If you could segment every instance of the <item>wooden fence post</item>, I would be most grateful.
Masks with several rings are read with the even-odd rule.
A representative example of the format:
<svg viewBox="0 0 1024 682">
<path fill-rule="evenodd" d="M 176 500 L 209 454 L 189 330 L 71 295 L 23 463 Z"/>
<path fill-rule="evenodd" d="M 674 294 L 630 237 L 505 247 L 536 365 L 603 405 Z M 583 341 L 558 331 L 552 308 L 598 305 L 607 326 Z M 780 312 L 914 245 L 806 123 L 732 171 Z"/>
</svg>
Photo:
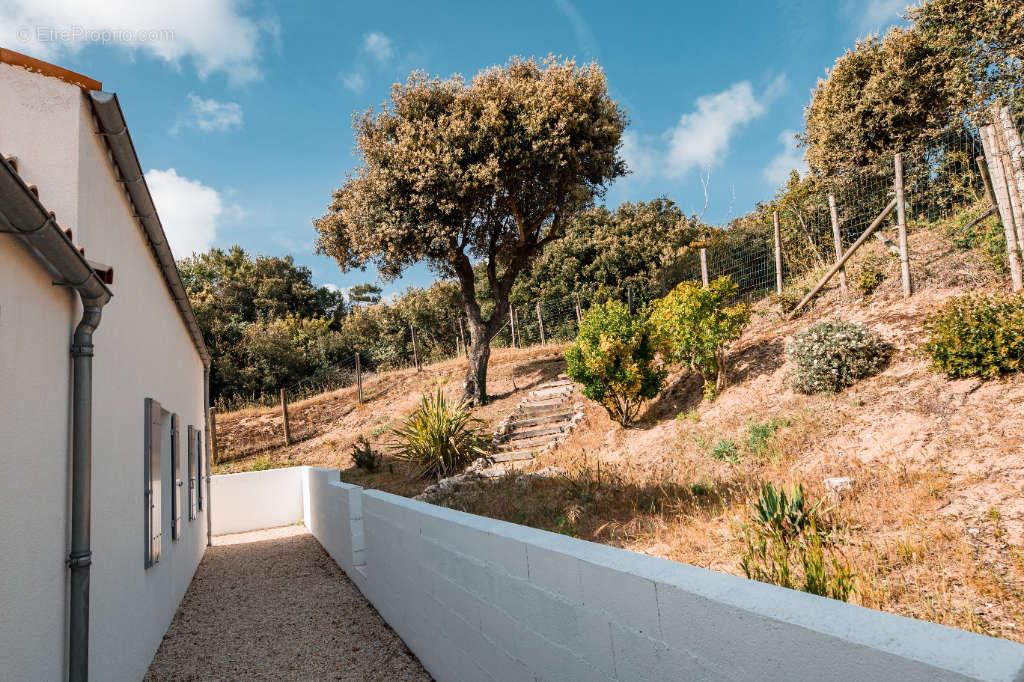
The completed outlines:
<svg viewBox="0 0 1024 682">
<path fill-rule="evenodd" d="M 783 291 L 782 254 L 781 237 L 779 212 L 775 210 L 773 214 L 774 232 L 774 243 L 776 278 L 776 286 L 777 294 L 781 295 Z"/>
<path fill-rule="evenodd" d="M 282 412 L 284 433 L 286 445 L 290 445 L 292 441 L 291 437 L 288 413 L 288 407 L 287 403 L 286 392 L 284 388 L 280 389 L 281 408 Z"/>
<path fill-rule="evenodd" d="M 828 199 L 835 252 L 837 262 L 842 259 L 843 252 L 841 235 L 836 202 L 833 194 L 829 193 Z M 840 287 L 842 299 L 846 299 L 848 295 L 847 281 L 845 267 L 841 267 L 839 271 Z"/>
<path fill-rule="evenodd" d="M 216 407 L 209 407 L 209 424 L 210 452 L 211 462 L 217 465 L 217 447 L 216 424 Z"/>
<path fill-rule="evenodd" d="M 1017 225 L 1011 203 L 1002 155 L 999 153 L 998 134 L 994 125 L 987 125 L 980 129 L 981 137 L 989 176 L 991 180 L 995 201 L 1000 219 L 1003 224 L 1013 291 L 1020 291 L 1024 286 L 1022 275 L 1021 250 L 1017 232 L 1023 227 Z"/>
<path fill-rule="evenodd" d="M 578 292 L 575 292 L 576 306 L 576 314 L 578 325 L 581 325 L 582 321 L 582 308 Z"/>
<path fill-rule="evenodd" d="M 992 181 L 984 155 L 980 155 L 975 158 L 984 186 L 985 197 L 989 204 L 998 210 L 998 205 L 996 200 Z"/>
<path fill-rule="evenodd" d="M 414 325 L 410 323 L 410 328 L 414 359 L 414 364 L 417 372 L 421 371 L 420 359 L 419 358 L 417 337 Z"/>
<path fill-rule="evenodd" d="M 998 105 L 994 114 L 1000 145 L 1000 154 L 1004 161 L 1004 170 L 1015 223 L 1019 250 L 1024 254 L 1024 145 L 1007 107 Z"/>
<path fill-rule="evenodd" d="M 356 376 L 357 398 L 358 405 L 363 403 L 363 392 L 361 370 L 361 362 L 359 353 L 355 353 L 355 366 Z"/>
<path fill-rule="evenodd" d="M 895 175 L 894 179 L 898 230 L 898 244 L 900 255 L 903 296 L 908 298 L 912 293 L 912 288 L 909 264 L 908 244 L 905 205 L 902 153 L 896 153 L 894 159 L 894 165 Z"/>
<path fill-rule="evenodd" d="M 709 285 L 709 275 L 707 257 L 706 248 L 702 247 L 699 251 L 702 283 L 705 288 Z"/>
<path fill-rule="evenodd" d="M 541 306 L 539 301 L 537 301 L 536 306 L 536 310 L 539 328 L 540 340 L 542 346 L 546 344 L 545 332 L 541 311 Z"/>
<path fill-rule="evenodd" d="M 516 337 L 515 318 L 514 309 L 511 303 L 509 305 L 509 321 L 510 329 L 511 347 L 516 349 Z"/>
</svg>

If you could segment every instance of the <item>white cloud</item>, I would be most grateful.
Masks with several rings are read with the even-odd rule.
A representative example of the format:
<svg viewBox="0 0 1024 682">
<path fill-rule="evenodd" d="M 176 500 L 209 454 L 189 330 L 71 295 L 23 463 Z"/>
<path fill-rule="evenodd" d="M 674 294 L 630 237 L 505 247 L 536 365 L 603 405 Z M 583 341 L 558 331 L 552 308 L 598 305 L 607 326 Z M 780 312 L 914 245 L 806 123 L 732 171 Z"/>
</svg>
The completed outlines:
<svg viewBox="0 0 1024 682">
<path fill-rule="evenodd" d="M 352 72 L 354 73 L 343 74 L 340 76 L 345 87 L 356 93 L 361 93 L 365 88 L 366 80 L 364 75 L 359 72 Z"/>
<path fill-rule="evenodd" d="M 371 32 L 365 36 L 362 48 L 364 52 L 371 56 L 379 62 L 383 63 L 388 61 L 392 58 L 394 54 L 391 41 L 386 35 L 378 32 Z"/>
<path fill-rule="evenodd" d="M 189 113 L 177 122 L 171 130 L 171 134 L 176 134 L 183 127 L 195 127 L 204 132 L 222 132 L 234 127 L 241 127 L 243 120 L 243 114 L 241 106 L 234 102 L 220 102 L 214 99 L 204 99 L 193 93 L 189 93 L 187 97 L 189 105 Z"/>
<path fill-rule="evenodd" d="M 728 155 L 732 138 L 739 128 L 761 116 L 770 102 L 786 87 L 786 79 L 783 73 L 771 81 L 758 97 L 749 81 L 738 82 L 724 91 L 700 96 L 695 102 L 693 111 L 682 115 L 678 123 L 663 134 L 661 140 L 629 133 L 624 134 L 622 153 L 629 166 L 641 177 L 659 172 L 670 178 L 681 178 L 695 169 L 717 166 Z"/>
<path fill-rule="evenodd" d="M 151 170 L 146 173 L 146 179 L 172 251 L 176 257 L 185 257 L 197 252 L 203 252 L 212 247 L 224 208 L 220 194 L 214 189 L 194 180 L 178 175 L 174 167 L 166 170 Z"/>
<path fill-rule="evenodd" d="M 865 4 L 864 0 L 847 0 L 842 9 L 843 14 L 852 22 L 860 33 L 877 32 L 882 33 L 891 26 L 899 23 L 902 13 L 913 0 L 868 0 Z"/>
<path fill-rule="evenodd" d="M 275 19 L 251 17 L 244 14 L 240 0 L 180 0 L 168 1 L 112 0 L 3 0 L 0 4 L 0 43 L 52 61 L 65 52 L 75 52 L 90 44 L 115 45 L 133 52 L 144 52 L 178 66 L 183 59 L 191 59 L 202 79 L 221 71 L 237 84 L 258 79 L 260 45 L 264 38 L 276 39 L 280 29 Z"/>
<path fill-rule="evenodd" d="M 783 185 L 788 179 L 792 170 L 797 170 L 802 176 L 807 174 L 808 168 L 803 153 L 797 146 L 796 133 L 792 130 L 783 130 L 777 138 L 779 143 L 785 148 L 771 159 L 767 166 L 762 171 L 763 177 L 776 188 Z"/>
<path fill-rule="evenodd" d="M 321 286 L 329 291 L 333 292 L 337 292 L 339 291 L 339 287 L 335 284 L 331 283 L 326 283 Z"/>
<path fill-rule="evenodd" d="M 597 57 L 597 44 L 593 33 L 588 23 L 570 0 L 556 0 L 556 6 L 566 17 L 569 21 L 574 31 L 577 40 L 583 52 L 585 57 Z"/>
</svg>

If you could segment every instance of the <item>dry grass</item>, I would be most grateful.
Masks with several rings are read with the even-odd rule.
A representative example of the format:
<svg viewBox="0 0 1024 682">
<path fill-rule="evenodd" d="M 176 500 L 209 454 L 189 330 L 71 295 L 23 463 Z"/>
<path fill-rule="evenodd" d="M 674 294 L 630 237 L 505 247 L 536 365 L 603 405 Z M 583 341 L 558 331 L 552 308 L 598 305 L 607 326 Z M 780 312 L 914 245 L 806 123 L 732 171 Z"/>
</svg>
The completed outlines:
<svg viewBox="0 0 1024 682">
<path fill-rule="evenodd" d="M 973 252 L 953 251 L 946 239 L 931 231 L 912 232 L 910 245 L 916 293 L 909 301 L 901 298 L 898 266 L 877 242 L 867 246 L 848 267 L 851 284 L 867 262 L 882 263 L 888 276 L 871 297 L 841 302 L 836 288 L 829 288 L 800 318 L 787 322 L 767 300 L 756 305 L 755 319 L 731 352 L 731 384 L 713 404 L 702 400 L 700 379 L 678 370 L 670 376 L 667 390 L 649 405 L 639 425 L 625 430 L 610 420 L 599 406 L 587 403 L 586 418 L 560 448 L 539 458 L 530 467 L 560 466 L 565 475 L 522 481 L 515 472 L 493 482 L 457 492 L 443 501 L 447 506 L 740 575 L 741 531 L 751 498 L 763 482 L 803 482 L 812 500 L 826 495 L 825 478 L 853 478 L 852 489 L 827 499 L 845 554 L 856 574 L 854 603 L 1024 642 L 1024 469 L 1022 436 L 1024 376 L 994 382 L 950 381 L 929 371 L 917 352 L 923 318 L 954 294 L 1006 287 Z M 838 395 L 804 396 L 787 387 L 784 346 L 793 333 L 815 321 L 836 315 L 868 324 L 896 349 L 887 370 Z M 518 401 L 524 387 L 555 375 L 564 368 L 555 349 L 497 352 L 491 373 L 500 399 L 478 413 L 492 424 Z M 316 461 L 341 467 L 343 480 L 411 496 L 425 486 L 398 468 L 371 475 L 353 470 L 336 448 Z M 408 410 L 399 399 L 366 406 L 367 416 L 346 434 L 352 439 L 410 410 L 427 378 L 406 383 Z M 762 444 L 750 443 L 751 427 L 772 422 L 778 427 Z M 714 459 L 711 454 L 722 440 L 733 442 L 738 461 Z M 438 370 L 461 375 L 458 362 Z M 513 367 L 519 392 L 512 390 Z"/>
</svg>

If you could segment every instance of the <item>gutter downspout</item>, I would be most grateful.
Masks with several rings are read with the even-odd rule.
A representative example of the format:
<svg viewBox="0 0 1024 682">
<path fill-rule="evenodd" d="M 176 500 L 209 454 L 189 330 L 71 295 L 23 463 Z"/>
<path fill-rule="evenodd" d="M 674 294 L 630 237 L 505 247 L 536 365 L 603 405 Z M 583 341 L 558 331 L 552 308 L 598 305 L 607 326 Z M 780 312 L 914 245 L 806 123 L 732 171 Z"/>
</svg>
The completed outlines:
<svg viewBox="0 0 1024 682">
<path fill-rule="evenodd" d="M 82 294 L 83 315 L 74 333 L 71 355 L 73 364 L 73 405 L 71 548 L 68 563 L 70 571 L 69 670 L 69 682 L 86 682 L 88 678 L 89 628 L 89 590 L 91 555 L 90 539 L 91 505 L 91 457 L 93 333 L 100 323 L 102 303 Z"/>
</svg>

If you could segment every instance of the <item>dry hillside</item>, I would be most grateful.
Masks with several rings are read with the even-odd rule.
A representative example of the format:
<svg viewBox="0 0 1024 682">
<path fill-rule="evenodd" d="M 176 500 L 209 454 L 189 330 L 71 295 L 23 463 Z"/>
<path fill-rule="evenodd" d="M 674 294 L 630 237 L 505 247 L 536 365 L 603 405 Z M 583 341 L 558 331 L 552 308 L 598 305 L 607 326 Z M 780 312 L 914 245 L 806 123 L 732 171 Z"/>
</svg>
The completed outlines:
<svg viewBox="0 0 1024 682">
<path fill-rule="evenodd" d="M 866 263 L 883 263 L 888 276 L 874 294 L 843 303 L 836 288 L 830 289 L 800 318 L 787 322 L 769 300 L 756 304 L 753 322 L 731 351 L 731 385 L 713 402 L 702 401 L 700 379 L 682 371 L 671 374 L 666 392 L 649 405 L 639 425 L 625 430 L 609 420 L 600 406 L 587 402 L 586 418 L 557 450 L 542 456 L 526 468 L 560 467 L 564 474 L 520 480 L 516 473 L 451 494 L 443 502 L 449 506 L 740 575 L 741 530 L 752 496 L 762 482 L 803 482 L 814 499 L 825 496 L 844 552 L 856 573 L 855 603 L 1024 642 L 1024 458 L 1024 375 L 997 381 L 950 381 L 930 371 L 918 351 L 924 318 L 950 297 L 972 291 L 1005 289 L 1005 280 L 992 274 L 979 253 L 954 250 L 945 237 L 923 230 L 911 234 L 912 269 L 917 289 L 911 300 L 901 298 L 898 266 L 875 241 L 853 259 L 849 272 L 852 284 Z M 340 467 L 342 479 L 413 496 L 427 483 L 410 479 L 401 467 L 370 476 L 351 467 L 347 446 L 362 433 L 383 445 L 388 427 L 409 411 L 432 382 L 446 379 L 453 396 L 461 378 L 462 364 L 454 360 L 416 374 L 409 370 L 379 377 L 370 386 L 371 397 L 363 407 L 354 407 L 350 390 L 318 397 L 292 408 L 299 418 L 331 420 L 328 435 L 220 466 L 220 471 L 303 463 Z M 801 396 L 787 387 L 786 342 L 796 330 L 832 315 L 863 322 L 881 334 L 896 349 L 886 371 L 837 395 Z M 491 426 L 510 410 L 528 388 L 565 370 L 558 347 L 494 353 L 491 390 L 500 397 L 477 414 Z M 238 439 L 249 438 L 253 427 L 276 417 L 253 412 L 222 417 L 220 429 Z M 853 480 L 849 488 L 832 493 L 824 481 L 841 476 Z"/>
</svg>

